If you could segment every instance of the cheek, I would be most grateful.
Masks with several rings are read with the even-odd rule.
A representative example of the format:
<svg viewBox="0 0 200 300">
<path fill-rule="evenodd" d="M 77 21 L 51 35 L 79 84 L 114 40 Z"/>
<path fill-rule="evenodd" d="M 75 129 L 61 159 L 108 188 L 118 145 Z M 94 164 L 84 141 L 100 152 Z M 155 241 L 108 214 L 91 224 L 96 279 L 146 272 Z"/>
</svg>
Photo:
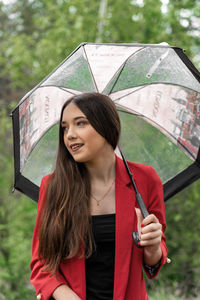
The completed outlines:
<svg viewBox="0 0 200 300">
<path fill-rule="evenodd" d="M 100 140 L 104 140 L 104 139 L 91 125 L 89 129 L 86 133 L 87 137 L 87 138 L 93 140 L 97 140 L 95 141 Z"/>
<path fill-rule="evenodd" d="M 106 140 L 100 135 L 95 131 L 93 131 L 88 137 L 88 142 L 89 140 L 90 147 L 94 149 L 103 147 L 106 143 Z"/>
<path fill-rule="evenodd" d="M 96 132 L 92 130 L 90 133 L 89 135 L 88 133 L 88 139 L 90 139 L 91 141 L 95 140 L 93 141 L 98 141 L 99 140 L 101 136 Z"/>
</svg>

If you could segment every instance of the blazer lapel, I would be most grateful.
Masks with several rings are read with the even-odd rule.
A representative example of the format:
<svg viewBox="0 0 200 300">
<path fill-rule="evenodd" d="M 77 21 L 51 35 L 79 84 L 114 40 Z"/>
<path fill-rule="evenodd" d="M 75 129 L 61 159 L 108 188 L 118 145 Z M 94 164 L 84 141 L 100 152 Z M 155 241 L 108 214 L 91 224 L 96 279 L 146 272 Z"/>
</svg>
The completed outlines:
<svg viewBox="0 0 200 300">
<path fill-rule="evenodd" d="M 128 281 L 130 264 L 131 257 L 133 246 L 132 232 L 134 231 L 134 227 L 133 227 L 135 215 L 135 193 L 131 184 L 130 179 L 125 168 L 124 164 L 122 160 L 116 156 L 116 183 L 115 187 L 116 199 L 116 222 L 115 245 L 115 261 L 114 284 L 114 292 L 113 299 L 120 300 L 125 299 L 125 294 Z"/>
</svg>

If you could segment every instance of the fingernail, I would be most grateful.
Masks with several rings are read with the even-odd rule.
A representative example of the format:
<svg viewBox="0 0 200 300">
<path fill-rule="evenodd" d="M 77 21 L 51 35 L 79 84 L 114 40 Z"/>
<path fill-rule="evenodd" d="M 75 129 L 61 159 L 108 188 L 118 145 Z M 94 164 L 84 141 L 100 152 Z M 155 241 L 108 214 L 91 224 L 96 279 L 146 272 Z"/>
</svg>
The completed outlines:
<svg viewBox="0 0 200 300">
<path fill-rule="evenodd" d="M 141 227 L 144 227 L 144 224 L 141 224 Z"/>
<path fill-rule="evenodd" d="M 137 244 L 141 246 L 141 242 L 137 242 L 139 243 Z"/>
</svg>

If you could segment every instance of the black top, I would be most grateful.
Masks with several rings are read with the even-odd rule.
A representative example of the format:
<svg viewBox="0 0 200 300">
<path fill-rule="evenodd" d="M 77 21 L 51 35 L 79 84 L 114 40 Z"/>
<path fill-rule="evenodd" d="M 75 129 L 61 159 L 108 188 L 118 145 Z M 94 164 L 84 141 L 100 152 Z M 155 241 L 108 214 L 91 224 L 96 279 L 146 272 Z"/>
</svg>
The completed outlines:
<svg viewBox="0 0 200 300">
<path fill-rule="evenodd" d="M 94 249 L 93 254 L 85 261 L 86 265 L 86 290 L 87 300 L 113 300 L 114 271 L 115 244 L 115 214 L 108 214 L 106 215 L 100 215 L 92 216 L 92 223 L 94 239 L 96 245 L 96 249 Z"/>
</svg>

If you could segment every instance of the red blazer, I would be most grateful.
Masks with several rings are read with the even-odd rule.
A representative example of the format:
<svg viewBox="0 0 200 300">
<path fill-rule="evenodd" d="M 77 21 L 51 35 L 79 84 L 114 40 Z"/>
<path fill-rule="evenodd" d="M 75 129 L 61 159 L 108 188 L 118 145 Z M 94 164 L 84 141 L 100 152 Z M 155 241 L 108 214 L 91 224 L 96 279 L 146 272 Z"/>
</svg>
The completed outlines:
<svg viewBox="0 0 200 300">
<path fill-rule="evenodd" d="M 122 160 L 117 157 L 116 162 L 116 180 L 115 184 L 116 204 L 116 225 L 115 258 L 114 285 L 114 291 L 113 300 L 148 300 L 142 269 L 146 271 L 143 267 L 143 249 L 135 247 L 132 237 L 132 232 L 137 230 L 137 218 L 134 209 L 137 205 L 134 191 Z M 58 286 L 62 284 L 68 284 L 82 300 L 86 300 L 85 258 L 66 259 L 60 266 L 59 279 L 49 273 L 42 271 L 43 265 L 42 261 L 38 261 L 38 218 L 44 203 L 44 197 L 46 190 L 45 186 L 50 174 L 42 179 L 38 205 L 38 210 L 35 228 L 33 238 L 31 269 L 31 281 L 36 290 L 36 294 L 41 293 L 43 300 L 47 300 Z M 143 198 L 149 212 L 155 214 L 162 225 L 163 233 L 166 227 L 165 220 L 165 208 L 163 198 L 163 190 L 161 181 L 157 174 L 152 167 L 135 163 L 128 162 L 129 166 L 139 191 Z M 165 243 L 165 238 L 163 234 L 161 245 L 163 254 L 161 263 L 161 267 L 166 262 L 167 258 L 167 249 Z M 147 275 L 150 279 L 156 276 L 160 269 L 160 267 L 153 277 L 148 272 Z"/>
</svg>

